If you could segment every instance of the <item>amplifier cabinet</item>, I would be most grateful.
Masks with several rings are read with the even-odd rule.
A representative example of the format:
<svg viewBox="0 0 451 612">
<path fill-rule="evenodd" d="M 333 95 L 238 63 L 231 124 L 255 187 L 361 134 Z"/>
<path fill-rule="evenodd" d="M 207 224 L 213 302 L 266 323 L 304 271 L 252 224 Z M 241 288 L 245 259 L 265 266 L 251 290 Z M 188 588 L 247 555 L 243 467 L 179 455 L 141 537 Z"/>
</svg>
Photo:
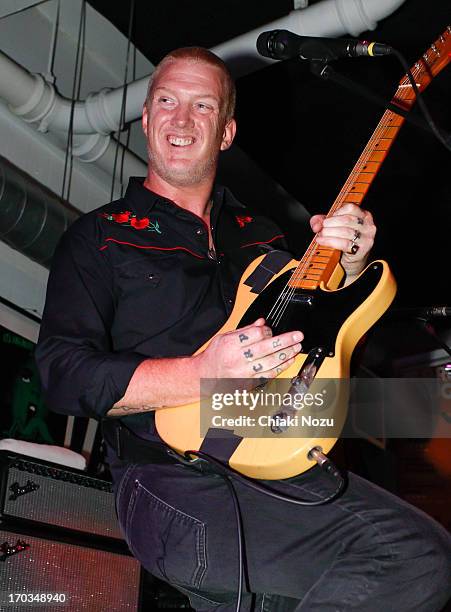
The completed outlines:
<svg viewBox="0 0 451 612">
<path fill-rule="evenodd" d="M 45 525 L 119 540 L 123 540 L 116 515 L 113 492 L 111 483 L 88 475 L 81 471 L 65 467 L 5 451 L 0 451 L 1 486 L 0 513 L 4 521 L 9 518 L 33 521 Z"/>
<path fill-rule="evenodd" d="M 5 612 L 35 610 L 43 612 L 107 612 L 136 611 L 140 609 L 140 591 L 141 569 L 139 562 L 130 556 L 80 545 L 61 542 L 29 535 L 18 529 L 11 530 L 0 524 L 0 610 Z"/>
</svg>

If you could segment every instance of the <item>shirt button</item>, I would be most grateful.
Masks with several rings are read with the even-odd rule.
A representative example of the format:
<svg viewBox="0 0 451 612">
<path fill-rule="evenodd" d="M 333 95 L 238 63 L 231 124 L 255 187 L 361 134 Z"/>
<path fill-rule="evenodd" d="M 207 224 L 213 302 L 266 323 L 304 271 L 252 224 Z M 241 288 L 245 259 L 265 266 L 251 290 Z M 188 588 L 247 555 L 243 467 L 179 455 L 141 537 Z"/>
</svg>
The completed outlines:
<svg viewBox="0 0 451 612">
<path fill-rule="evenodd" d="M 204 229 L 200 228 L 199 227 L 196 231 L 196 235 L 201 236 L 202 234 L 203 236 L 205 232 Z"/>
</svg>

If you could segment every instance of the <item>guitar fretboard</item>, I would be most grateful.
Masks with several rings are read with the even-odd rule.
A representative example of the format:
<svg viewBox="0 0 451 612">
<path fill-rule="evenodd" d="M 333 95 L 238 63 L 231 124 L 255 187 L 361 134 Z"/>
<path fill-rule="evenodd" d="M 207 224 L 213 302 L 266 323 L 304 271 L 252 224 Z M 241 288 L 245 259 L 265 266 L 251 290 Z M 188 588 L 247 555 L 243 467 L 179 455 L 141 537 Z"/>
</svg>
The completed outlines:
<svg viewBox="0 0 451 612">
<path fill-rule="evenodd" d="M 327 215 L 331 216 L 346 203 L 353 203 L 360 206 L 406 118 L 390 110 L 386 110 Z M 327 285 L 341 257 L 341 251 L 320 246 L 314 238 L 288 283 L 291 288 L 315 289 L 322 283 Z M 449 25 L 445 31 L 416 63 L 410 69 L 419 90 L 423 91 L 437 74 L 451 61 L 451 28 Z M 391 100 L 392 104 L 397 105 L 404 111 L 410 110 L 416 99 L 416 95 L 406 74 L 401 80 L 395 95 Z"/>
</svg>

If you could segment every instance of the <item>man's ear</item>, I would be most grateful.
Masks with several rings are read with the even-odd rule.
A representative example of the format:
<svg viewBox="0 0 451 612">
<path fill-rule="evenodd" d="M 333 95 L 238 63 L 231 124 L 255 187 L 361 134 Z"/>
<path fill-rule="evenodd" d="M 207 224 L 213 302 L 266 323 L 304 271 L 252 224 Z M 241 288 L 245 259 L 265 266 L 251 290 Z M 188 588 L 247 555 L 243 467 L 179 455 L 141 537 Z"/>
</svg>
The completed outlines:
<svg viewBox="0 0 451 612">
<path fill-rule="evenodd" d="M 143 107 L 142 120 L 142 127 L 145 135 L 147 136 L 148 122 L 148 115 L 147 106 L 145 103 Z"/>
<path fill-rule="evenodd" d="M 236 132 L 236 121 L 232 118 L 226 125 L 224 129 L 222 140 L 220 148 L 222 151 L 229 149 L 234 139 Z"/>
</svg>

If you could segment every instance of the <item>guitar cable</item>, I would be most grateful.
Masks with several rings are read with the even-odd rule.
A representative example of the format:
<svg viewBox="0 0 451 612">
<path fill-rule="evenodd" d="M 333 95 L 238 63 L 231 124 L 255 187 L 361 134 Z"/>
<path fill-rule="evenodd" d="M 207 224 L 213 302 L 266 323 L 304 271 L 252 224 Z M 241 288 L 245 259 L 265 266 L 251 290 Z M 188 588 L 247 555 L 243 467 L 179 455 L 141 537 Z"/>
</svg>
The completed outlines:
<svg viewBox="0 0 451 612">
<path fill-rule="evenodd" d="M 336 499 L 344 492 L 347 481 L 340 471 L 334 464 L 322 451 L 321 447 L 313 447 L 308 454 L 308 458 L 316 462 L 318 466 L 338 482 L 335 491 L 328 496 L 315 501 L 311 501 L 277 493 L 269 487 L 255 482 L 250 478 L 241 474 L 205 452 L 191 450 L 185 451 L 184 456 L 188 462 L 192 462 L 191 456 L 195 456 L 207 462 L 216 469 L 216 473 L 222 477 L 230 491 L 233 503 L 237 528 L 238 558 L 239 567 L 238 576 L 238 586 L 236 612 L 240 612 L 243 586 L 243 570 L 245 554 L 243 539 L 243 531 L 242 516 L 236 491 L 233 484 L 233 479 L 254 490 L 275 499 L 302 506 L 317 506 L 329 503 Z"/>
</svg>

